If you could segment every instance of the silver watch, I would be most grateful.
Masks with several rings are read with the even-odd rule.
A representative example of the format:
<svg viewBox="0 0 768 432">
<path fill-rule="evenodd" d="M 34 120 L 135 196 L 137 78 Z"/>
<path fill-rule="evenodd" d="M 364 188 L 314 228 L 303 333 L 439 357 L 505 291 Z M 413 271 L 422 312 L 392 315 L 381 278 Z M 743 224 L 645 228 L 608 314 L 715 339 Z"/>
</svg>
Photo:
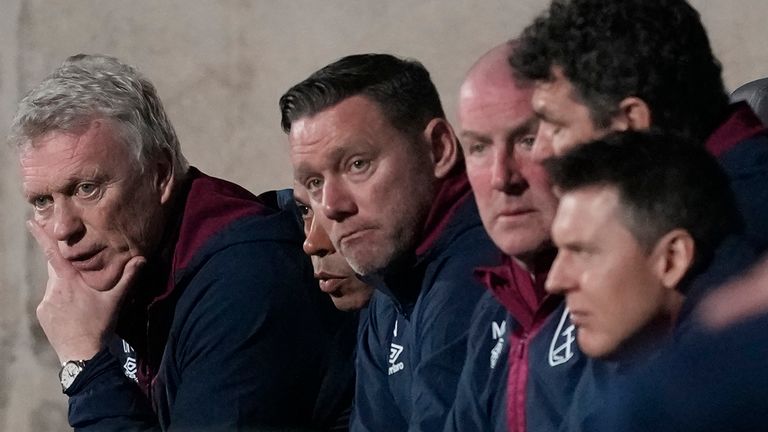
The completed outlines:
<svg viewBox="0 0 768 432">
<path fill-rule="evenodd" d="M 71 360 L 63 363 L 61 369 L 59 373 L 60 382 L 62 387 L 62 391 L 65 392 L 72 384 L 75 380 L 78 375 L 83 369 L 86 363 L 86 360 Z"/>
</svg>

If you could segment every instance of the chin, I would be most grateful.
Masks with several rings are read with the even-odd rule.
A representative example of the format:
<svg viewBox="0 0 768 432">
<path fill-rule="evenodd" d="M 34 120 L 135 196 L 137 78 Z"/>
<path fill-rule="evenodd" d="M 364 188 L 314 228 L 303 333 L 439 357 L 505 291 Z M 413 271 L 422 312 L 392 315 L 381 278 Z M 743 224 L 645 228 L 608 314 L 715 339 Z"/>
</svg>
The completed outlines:
<svg viewBox="0 0 768 432">
<path fill-rule="evenodd" d="M 87 271 L 81 271 L 80 274 L 88 286 L 97 291 L 101 291 L 102 292 L 112 290 L 119 281 L 122 276 L 125 263 L 123 262 L 118 263 L 114 261 L 108 263 L 103 267 L 97 270 Z"/>
<path fill-rule="evenodd" d="M 583 353 L 592 358 L 607 360 L 611 359 L 615 355 L 618 348 L 615 344 L 611 344 L 606 342 L 600 343 L 600 342 L 585 340 L 577 334 L 577 340 L 580 348 Z"/>
<path fill-rule="evenodd" d="M 339 310 L 346 312 L 353 312 L 361 309 L 365 307 L 369 301 L 369 297 L 365 296 L 356 296 L 344 296 L 339 298 L 331 297 L 335 307 Z"/>
<path fill-rule="evenodd" d="M 110 290 L 115 287 L 115 286 L 120 279 L 121 274 L 113 275 L 107 273 L 108 269 L 102 269 L 104 270 L 81 272 L 81 276 L 88 286 L 97 291 L 105 292 Z"/>
<path fill-rule="evenodd" d="M 390 250 L 386 250 L 380 247 L 370 247 L 363 250 L 355 251 L 346 250 L 341 253 L 346 257 L 348 263 L 355 273 L 363 276 L 368 274 L 377 272 L 387 267 L 393 260 L 394 253 Z"/>
<path fill-rule="evenodd" d="M 535 238 L 531 239 L 520 236 L 509 235 L 514 233 L 512 233 L 505 233 L 505 235 L 497 242 L 493 236 L 492 239 L 499 249 L 507 255 L 516 257 L 519 256 L 529 256 L 543 250 L 549 243 L 549 238 L 545 239 Z"/>
</svg>

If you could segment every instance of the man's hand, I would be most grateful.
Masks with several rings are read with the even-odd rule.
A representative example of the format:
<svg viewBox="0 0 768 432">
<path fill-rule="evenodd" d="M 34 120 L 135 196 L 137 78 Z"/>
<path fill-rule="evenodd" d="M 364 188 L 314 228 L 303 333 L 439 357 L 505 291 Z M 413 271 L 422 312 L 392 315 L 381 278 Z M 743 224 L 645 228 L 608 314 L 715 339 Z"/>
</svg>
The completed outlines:
<svg viewBox="0 0 768 432">
<path fill-rule="evenodd" d="M 701 302 L 698 312 L 700 319 L 706 324 L 713 328 L 721 328 L 761 313 L 768 313 L 768 258 L 759 262 L 744 276 L 718 289 Z"/>
<path fill-rule="evenodd" d="M 82 360 L 89 359 L 99 352 L 113 331 L 120 304 L 133 280 L 145 262 L 144 257 L 136 256 L 130 259 L 125 266 L 121 277 L 114 287 L 105 291 L 98 291 L 88 286 L 78 271 L 61 254 L 55 241 L 48 236 L 37 222 L 28 220 L 27 227 L 43 251 L 48 261 L 48 280 L 44 296 L 36 311 L 38 319 L 49 341 L 62 363 L 68 360 Z"/>
</svg>

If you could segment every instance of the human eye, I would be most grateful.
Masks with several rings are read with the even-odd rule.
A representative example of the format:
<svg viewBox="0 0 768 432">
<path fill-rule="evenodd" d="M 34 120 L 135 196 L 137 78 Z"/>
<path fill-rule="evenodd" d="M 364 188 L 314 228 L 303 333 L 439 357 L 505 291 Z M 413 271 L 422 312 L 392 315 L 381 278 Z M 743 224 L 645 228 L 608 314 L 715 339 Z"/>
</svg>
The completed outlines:
<svg viewBox="0 0 768 432">
<path fill-rule="evenodd" d="M 303 219 L 307 220 L 312 218 L 313 216 L 312 210 L 310 206 L 306 205 L 299 201 L 296 201 L 296 205 Z"/>
<path fill-rule="evenodd" d="M 309 193 L 312 194 L 316 193 L 322 186 L 322 181 L 321 179 L 316 177 L 311 177 L 313 178 L 309 178 L 304 182 L 304 186 Z"/>
<path fill-rule="evenodd" d="M 483 142 L 477 141 L 471 141 L 467 146 L 468 154 L 471 155 L 480 155 L 488 148 L 488 144 Z"/>
<path fill-rule="evenodd" d="M 94 183 L 88 182 L 84 182 L 79 184 L 75 187 L 75 195 L 80 198 L 84 198 L 86 199 L 91 198 L 97 195 L 99 190 L 98 186 Z"/>
<path fill-rule="evenodd" d="M 517 141 L 518 146 L 523 150 L 528 151 L 529 151 L 533 148 L 535 141 L 536 135 L 534 134 L 531 134 L 523 136 Z"/>
<path fill-rule="evenodd" d="M 354 173 L 364 172 L 370 165 L 370 160 L 365 159 L 361 158 L 356 158 L 351 161 L 350 166 L 350 171 Z"/>
<path fill-rule="evenodd" d="M 46 195 L 44 196 L 36 196 L 31 199 L 30 202 L 36 212 L 43 212 L 49 208 L 53 205 L 53 197 Z"/>
</svg>

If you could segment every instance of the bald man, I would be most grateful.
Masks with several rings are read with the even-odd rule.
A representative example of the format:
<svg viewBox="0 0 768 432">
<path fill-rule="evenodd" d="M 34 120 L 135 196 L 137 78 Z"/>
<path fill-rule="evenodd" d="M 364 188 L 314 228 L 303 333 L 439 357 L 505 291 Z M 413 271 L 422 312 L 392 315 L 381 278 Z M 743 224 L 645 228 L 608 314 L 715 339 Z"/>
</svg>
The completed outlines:
<svg viewBox="0 0 768 432">
<path fill-rule="evenodd" d="M 555 253 L 548 233 L 558 204 L 544 169 L 530 157 L 538 126 L 538 120 L 530 104 L 532 89 L 515 82 L 507 60 L 515 46 L 514 42 L 508 42 L 494 48 L 482 56 L 470 69 L 461 87 L 458 108 L 461 141 L 466 159 L 467 172 L 484 226 L 491 238 L 504 254 L 503 266 L 477 269 L 476 273 L 489 290 L 475 311 L 469 338 L 468 353 L 456 400 L 446 425 L 446 430 L 514 430 L 525 429 L 528 379 L 528 365 L 531 354 L 529 339 L 547 323 L 547 319 L 563 300 L 558 296 L 548 296 L 544 289 L 544 281 Z M 555 355 L 559 367 L 565 370 L 574 359 L 567 348 Z M 546 352 L 536 355 L 546 362 Z"/>
</svg>

